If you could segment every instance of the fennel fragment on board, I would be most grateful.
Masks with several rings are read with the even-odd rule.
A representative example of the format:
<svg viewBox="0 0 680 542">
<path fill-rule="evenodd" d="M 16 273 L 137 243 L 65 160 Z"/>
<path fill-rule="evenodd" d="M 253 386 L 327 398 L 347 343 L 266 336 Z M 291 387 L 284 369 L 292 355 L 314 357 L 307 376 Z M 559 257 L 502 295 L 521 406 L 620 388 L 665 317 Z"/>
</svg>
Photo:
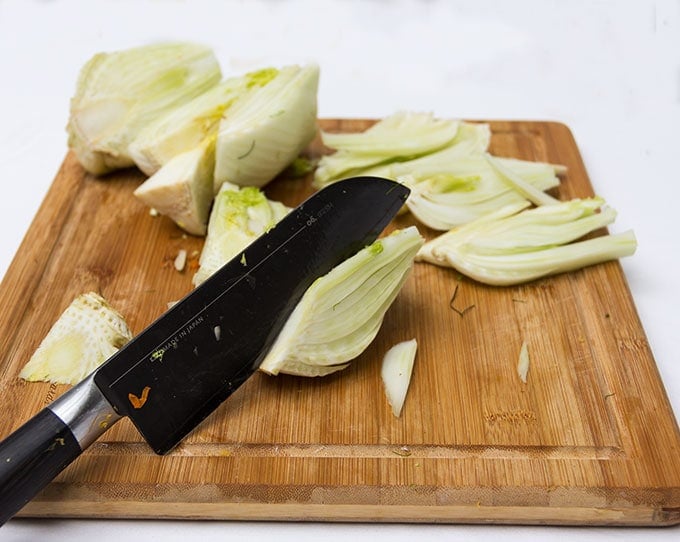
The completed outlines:
<svg viewBox="0 0 680 542">
<path fill-rule="evenodd" d="M 124 318 L 102 297 L 92 291 L 76 297 L 53 325 L 19 375 L 23 379 L 29 381 L 44 381 L 74 385 L 81 381 L 133 338 Z"/>
<path fill-rule="evenodd" d="M 80 70 L 75 91 L 70 103 L 70 112 L 67 127 L 69 148 L 73 150 L 82 166 L 91 173 L 100 175 L 116 169 L 132 166 L 134 162 L 129 152 L 129 145 L 145 127 L 166 112 L 178 107 L 206 91 L 218 83 L 221 77 L 221 70 L 211 48 L 185 41 L 149 45 L 94 55 Z"/>
<path fill-rule="evenodd" d="M 303 376 L 324 376 L 348 367 L 349 363 L 363 352 L 377 335 L 386 312 L 399 293 L 411 270 L 415 254 L 424 242 L 415 225 L 393 233 L 374 242 L 337 266 L 310 286 L 292 313 L 260 366 L 261 371 L 271 374 L 285 373 Z"/>
<path fill-rule="evenodd" d="M 530 361 L 527 342 L 523 340 L 520 350 L 517 366 L 517 372 L 519 377 L 522 382 L 526 384 L 528 379 L 528 374 L 530 365 Z"/>
<path fill-rule="evenodd" d="M 632 231 L 616 234 L 609 234 L 578 240 L 593 231 L 611 224 L 615 219 L 617 212 L 606 206 L 603 199 L 595 197 L 579 199 L 528 209 L 529 203 L 509 205 L 449 231 L 427 242 L 418 252 L 416 260 L 452 268 L 480 282 L 492 285 L 513 285 L 607 261 L 631 255 L 636 251 L 637 243 Z"/>
</svg>

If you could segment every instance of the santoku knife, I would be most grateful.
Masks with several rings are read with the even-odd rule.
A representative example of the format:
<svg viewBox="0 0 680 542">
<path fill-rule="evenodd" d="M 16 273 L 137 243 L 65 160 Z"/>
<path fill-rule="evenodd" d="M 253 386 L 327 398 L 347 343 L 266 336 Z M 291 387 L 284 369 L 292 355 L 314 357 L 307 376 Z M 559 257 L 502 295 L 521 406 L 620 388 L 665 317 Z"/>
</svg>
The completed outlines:
<svg viewBox="0 0 680 542">
<path fill-rule="evenodd" d="M 0 526 L 9 519 L 121 417 L 128 416 L 154 451 L 162 455 L 170 450 L 216 408 L 256 370 L 291 312 L 312 282 L 377 238 L 403 204 L 410 191 L 398 183 L 374 177 L 359 177 L 335 183 L 312 196 L 148 327 L 81 383 L 71 389 L 0 443 Z"/>
</svg>

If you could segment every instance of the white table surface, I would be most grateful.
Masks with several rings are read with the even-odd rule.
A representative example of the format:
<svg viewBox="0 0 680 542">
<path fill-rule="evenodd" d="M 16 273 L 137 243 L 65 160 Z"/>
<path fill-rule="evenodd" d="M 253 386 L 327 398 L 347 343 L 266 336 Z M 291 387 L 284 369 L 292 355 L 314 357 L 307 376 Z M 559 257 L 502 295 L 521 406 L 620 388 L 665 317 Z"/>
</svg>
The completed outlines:
<svg viewBox="0 0 680 542">
<path fill-rule="evenodd" d="M 319 117 L 382 117 L 399 110 L 432 111 L 436 116 L 453 118 L 557 120 L 571 127 L 596 191 L 620 212 L 612 232 L 634 228 L 640 245 L 637 253 L 622 264 L 675 413 L 680 413 L 679 269 L 680 189 L 680 1 L 674 0 L 526 1 L 283 1 L 34 1 L 0 0 L 0 187 L 0 277 L 6 271 L 65 154 L 68 104 L 80 66 L 94 53 L 169 39 L 198 40 L 214 48 L 225 73 L 234 75 L 256 67 L 313 61 L 320 63 Z M 679 528 L 649 529 L 225 522 L 62 520 L 14 520 L 0 529 L 0 541 L 145 540 L 279 540 L 411 540 L 541 540 L 559 535 L 591 540 L 678 540 Z"/>
</svg>

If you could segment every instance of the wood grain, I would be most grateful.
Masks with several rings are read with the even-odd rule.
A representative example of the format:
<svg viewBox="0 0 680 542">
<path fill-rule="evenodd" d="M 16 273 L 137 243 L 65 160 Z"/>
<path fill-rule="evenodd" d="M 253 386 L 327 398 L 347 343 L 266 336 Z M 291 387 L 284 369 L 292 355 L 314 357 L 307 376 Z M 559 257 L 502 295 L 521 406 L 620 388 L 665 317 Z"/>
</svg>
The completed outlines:
<svg viewBox="0 0 680 542">
<path fill-rule="evenodd" d="M 168 456 L 155 456 L 126 419 L 115 426 L 21 512 L 26 517 L 137 517 L 562 524 L 669 525 L 680 523 L 680 434 L 620 265 L 614 262 L 508 289 L 482 286 L 452 271 L 417 263 L 372 346 L 346 371 L 320 380 L 256 374 Z M 134 332 L 139 332 L 165 310 L 166 304 L 188 292 L 201 239 L 184 235 L 167 218 L 154 218 L 131 194 L 144 177 L 131 169 L 99 179 L 87 175 L 69 153 L 0 287 L 3 310 L 0 316 L 0 438 L 63 392 L 67 387 L 21 381 L 16 375 L 57 317 L 77 294 L 97 290 L 124 314 Z M 548 122 L 491 122 L 492 154 L 564 164 L 570 169 L 555 193 L 561 200 L 594 194 L 572 134 L 564 125 Z M 379 372 L 382 355 L 395 342 L 416 337 L 420 345 L 412 382 L 401 418 L 393 417 L 384 396 Z M 311 193 L 310 178 L 291 179 L 282 175 L 267 188 L 270 196 L 294 206 Z M 527 384 L 520 382 L 515 370 L 522 341 L 528 342 L 531 364 Z M 359 130 L 371 125 L 369 120 L 322 120 L 323 128 L 334 131 Z M 179 274 L 171 264 L 180 248 L 189 252 L 189 269 Z M 307 150 L 312 159 L 326 151 L 318 139 Z M 408 214 L 394 221 L 392 229 L 414 223 Z M 428 239 L 434 232 L 419 228 Z"/>
</svg>

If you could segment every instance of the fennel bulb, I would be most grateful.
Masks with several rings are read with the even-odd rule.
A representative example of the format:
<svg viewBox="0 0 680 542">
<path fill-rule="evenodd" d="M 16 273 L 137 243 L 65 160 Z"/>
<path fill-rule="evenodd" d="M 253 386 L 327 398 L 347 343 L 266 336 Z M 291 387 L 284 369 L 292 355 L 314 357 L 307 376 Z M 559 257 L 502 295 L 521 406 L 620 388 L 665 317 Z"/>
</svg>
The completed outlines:
<svg viewBox="0 0 680 542">
<path fill-rule="evenodd" d="M 94 292 L 90 292 L 77 296 L 53 325 L 19 375 L 23 379 L 29 381 L 45 381 L 76 385 L 132 339 L 132 334 L 122 316 L 110 306 L 104 298 Z"/>
<path fill-rule="evenodd" d="M 91 58 L 80 71 L 75 93 L 71 100 L 69 121 L 67 127 L 69 146 L 87 171 L 99 175 L 118 168 L 128 167 L 134 164 L 128 150 L 130 144 L 144 127 L 163 113 L 188 101 L 217 84 L 221 77 L 221 71 L 211 49 L 198 44 L 177 42 L 148 45 L 109 53 L 100 53 Z"/>
<path fill-rule="evenodd" d="M 141 130 L 129 147 L 129 153 L 140 170 L 151 176 L 175 156 L 199 146 L 207 138 L 215 138 L 222 117 L 229 114 L 229 109 L 235 102 L 252 89 L 264 86 L 278 75 L 278 70 L 274 68 L 268 68 L 226 79 L 185 104 L 167 111 L 153 122 Z"/>
<path fill-rule="evenodd" d="M 284 373 L 305 376 L 323 376 L 346 368 L 351 360 L 359 356 L 372 341 L 380 329 L 385 313 L 399 293 L 410 272 L 415 254 L 422 245 L 423 240 L 416 227 L 411 226 L 380 239 L 346 260 L 318 279 L 309 287 L 287 321 L 270 350 L 258 368 L 262 371 L 273 375 Z"/>
<path fill-rule="evenodd" d="M 134 195 L 159 213 L 167 216 L 186 232 L 196 235 L 205 235 L 213 196 L 212 186 L 214 165 L 214 138 L 209 138 L 195 148 L 176 155 L 134 191 Z"/>
<path fill-rule="evenodd" d="M 196 287 L 239 253 L 258 237 L 269 230 L 291 210 L 280 202 L 268 200 L 263 192 L 256 187 L 239 187 L 228 183 L 224 183 L 214 201 L 208 224 L 206 240 L 199 259 L 199 268 L 193 278 L 193 283 Z"/>
<path fill-rule="evenodd" d="M 598 197 L 572 200 L 525 210 L 529 202 L 509 205 L 441 235 L 425 244 L 416 256 L 416 260 L 454 268 L 460 272 L 478 281 L 493 285 L 512 285 L 630 255 L 636 250 L 637 244 L 632 232 L 598 237 L 572 242 L 597 229 L 612 223 L 617 215 L 614 210 L 604 206 L 604 200 Z"/>
<path fill-rule="evenodd" d="M 214 182 L 214 193 L 218 192 L 222 183 L 227 182 L 242 186 L 254 186 L 261 187 L 270 181 L 298 157 L 300 153 L 317 134 L 317 94 L 319 78 L 319 67 L 313 64 L 305 66 L 288 66 L 281 68 L 273 79 L 263 86 L 255 88 L 232 105 L 227 116 L 221 120 L 217 134 Z"/>
</svg>

